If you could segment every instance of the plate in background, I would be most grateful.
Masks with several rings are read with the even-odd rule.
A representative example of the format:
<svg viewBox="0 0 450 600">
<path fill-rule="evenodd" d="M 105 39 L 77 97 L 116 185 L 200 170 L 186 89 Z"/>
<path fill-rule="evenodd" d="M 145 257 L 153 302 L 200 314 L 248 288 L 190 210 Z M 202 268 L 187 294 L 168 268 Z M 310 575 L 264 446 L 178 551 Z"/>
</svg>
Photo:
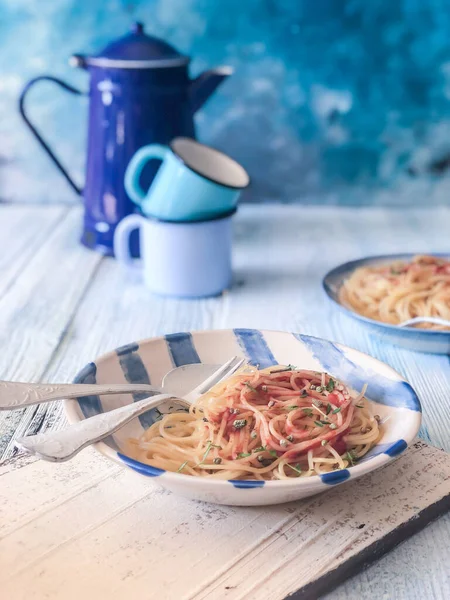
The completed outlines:
<svg viewBox="0 0 450 600">
<path fill-rule="evenodd" d="M 395 325 L 380 322 L 361 315 L 342 304 L 339 298 L 339 291 L 344 281 L 349 278 L 356 269 L 362 267 L 383 265 L 398 261 L 410 262 L 418 253 L 405 253 L 368 257 L 348 262 L 336 267 L 327 273 L 323 280 L 323 287 L 328 297 L 336 307 L 347 315 L 363 323 L 368 329 L 377 334 L 378 339 L 415 351 L 442 354 L 450 354 L 450 331 L 442 331 L 418 329 L 413 327 L 407 327 L 401 328 Z M 427 253 L 428 255 L 450 259 L 450 254 L 442 253 Z"/>
</svg>

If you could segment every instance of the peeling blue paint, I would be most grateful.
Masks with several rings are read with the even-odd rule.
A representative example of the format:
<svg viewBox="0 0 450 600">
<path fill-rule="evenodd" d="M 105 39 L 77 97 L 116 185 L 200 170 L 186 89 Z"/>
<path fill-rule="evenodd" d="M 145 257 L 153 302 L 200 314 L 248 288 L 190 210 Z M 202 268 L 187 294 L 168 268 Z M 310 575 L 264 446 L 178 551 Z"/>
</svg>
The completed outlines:
<svg viewBox="0 0 450 600">
<path fill-rule="evenodd" d="M 298 334 L 293 335 L 306 346 L 321 363 L 325 370 L 331 373 L 346 383 L 355 390 L 361 390 L 365 384 L 368 384 L 367 393 L 369 398 L 381 404 L 399 408 L 407 408 L 411 410 L 421 412 L 421 407 L 419 399 L 409 383 L 388 378 L 370 369 L 355 365 L 345 354 L 341 349 L 331 342 L 317 338 Z"/>
<path fill-rule="evenodd" d="M 97 395 L 90 395 L 77 398 L 78 403 L 83 414 L 86 419 L 97 415 L 104 412 L 100 397 Z M 97 383 L 96 379 L 97 367 L 95 363 L 91 362 L 82 369 L 75 378 L 73 383 L 88 384 L 92 385 Z M 119 450 L 112 434 L 102 441 L 115 450 Z"/>
<path fill-rule="evenodd" d="M 166 335 L 165 337 L 172 360 L 175 367 L 191 364 L 200 363 L 200 359 L 194 345 L 192 335 L 189 333 L 175 333 Z"/>
<path fill-rule="evenodd" d="M 161 475 L 166 472 L 165 470 L 145 464 L 144 464 L 118 452 L 117 455 L 123 462 L 136 471 L 143 475 L 151 477 L 157 477 Z"/>
<path fill-rule="evenodd" d="M 135 384 L 146 384 L 150 385 L 151 382 L 146 368 L 139 354 L 139 345 L 135 342 L 116 349 L 122 371 L 127 382 Z M 150 427 L 160 415 L 158 409 L 152 409 L 138 417 L 143 428 L 146 429 Z M 150 396 L 149 392 L 136 392 L 132 394 L 134 401 L 138 401 Z"/>
<path fill-rule="evenodd" d="M 328 485 L 336 485 L 345 481 L 350 478 L 350 473 L 348 469 L 341 469 L 343 470 L 334 471 L 320 475 L 322 482 Z"/>
<path fill-rule="evenodd" d="M 235 488 L 246 489 L 263 487 L 265 483 L 265 481 L 261 480 L 229 480 L 229 481 Z"/>
<path fill-rule="evenodd" d="M 278 364 L 265 339 L 263 333 L 258 330 L 252 329 L 234 329 L 234 333 L 238 342 L 250 364 L 255 366 L 259 365 L 259 368 L 266 368 L 270 366 Z"/>
</svg>

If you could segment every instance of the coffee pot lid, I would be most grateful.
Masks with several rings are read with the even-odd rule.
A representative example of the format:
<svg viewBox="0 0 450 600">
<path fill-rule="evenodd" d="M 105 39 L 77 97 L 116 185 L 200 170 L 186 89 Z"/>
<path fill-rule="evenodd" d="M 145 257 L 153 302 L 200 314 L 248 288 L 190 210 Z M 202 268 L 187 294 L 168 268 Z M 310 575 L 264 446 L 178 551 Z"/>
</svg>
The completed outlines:
<svg viewBox="0 0 450 600">
<path fill-rule="evenodd" d="M 150 68 L 161 68 L 186 65 L 189 61 L 189 57 L 184 56 L 169 44 L 155 37 L 146 34 L 142 23 L 136 22 L 132 27 L 131 32 L 107 45 L 99 54 L 91 57 L 86 57 L 79 55 L 74 55 L 70 62 L 75 66 L 93 66 L 109 68 L 127 68 L 131 69 Z"/>
</svg>

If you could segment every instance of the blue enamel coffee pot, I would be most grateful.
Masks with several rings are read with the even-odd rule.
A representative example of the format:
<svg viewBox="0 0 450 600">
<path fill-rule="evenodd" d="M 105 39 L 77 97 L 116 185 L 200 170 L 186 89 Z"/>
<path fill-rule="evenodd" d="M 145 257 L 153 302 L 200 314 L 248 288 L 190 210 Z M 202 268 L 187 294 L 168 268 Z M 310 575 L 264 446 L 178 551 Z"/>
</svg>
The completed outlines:
<svg viewBox="0 0 450 600">
<path fill-rule="evenodd" d="M 54 77 L 46 75 L 35 78 L 26 85 L 20 97 L 20 112 L 32 132 L 75 192 L 83 196 L 85 209 L 82 243 L 110 256 L 113 252 L 114 230 L 122 218 L 135 211 L 135 206 L 127 196 L 124 186 L 124 176 L 129 161 L 138 149 L 152 143 L 167 144 L 177 136 L 195 138 L 193 116 L 214 91 L 219 84 L 233 72 L 230 67 L 220 67 L 205 72 L 191 81 L 188 73 L 189 57 L 182 55 L 163 41 L 145 34 L 141 23 L 136 23 L 129 34 L 108 45 L 100 54 L 91 57 L 79 55 L 71 56 L 70 64 L 87 70 L 90 75 L 87 163 L 85 188 L 81 190 L 55 155 L 52 149 L 30 121 L 25 111 L 25 100 L 28 90 L 38 81 L 52 81 L 73 94 L 85 95 L 81 91 Z M 144 190 L 148 188 L 160 164 L 151 161 L 140 177 Z M 137 238 L 131 241 L 133 256 L 138 254 Z"/>
</svg>

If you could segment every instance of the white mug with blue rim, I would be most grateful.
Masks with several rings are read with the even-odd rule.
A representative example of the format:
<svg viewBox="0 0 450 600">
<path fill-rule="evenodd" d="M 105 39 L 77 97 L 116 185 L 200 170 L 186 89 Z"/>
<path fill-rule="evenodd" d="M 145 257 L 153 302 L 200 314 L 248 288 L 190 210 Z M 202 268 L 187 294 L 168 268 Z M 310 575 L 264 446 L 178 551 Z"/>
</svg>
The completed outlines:
<svg viewBox="0 0 450 600">
<path fill-rule="evenodd" d="M 232 239 L 232 216 L 235 210 L 207 220 L 183 222 L 172 222 L 133 214 L 124 218 L 116 228 L 114 239 L 114 250 L 117 260 L 126 266 L 135 266 L 129 250 L 129 238 L 132 231 L 139 228 L 140 238 L 141 269 L 145 283 L 150 290 L 159 295 L 186 298 L 197 298 L 217 295 L 230 286 L 232 277 L 231 253 Z"/>
<path fill-rule="evenodd" d="M 154 144 L 143 147 L 137 151 L 128 165 L 125 176 L 125 189 L 131 200 L 139 206 L 144 215 L 172 221 L 194 221 L 211 218 L 235 208 L 241 190 L 249 184 L 249 176 L 242 166 L 225 154 L 189 138 L 180 138 L 173 139 L 169 146 Z M 152 158 L 163 161 L 149 189 L 143 189 L 139 180 L 145 166 Z"/>
</svg>

